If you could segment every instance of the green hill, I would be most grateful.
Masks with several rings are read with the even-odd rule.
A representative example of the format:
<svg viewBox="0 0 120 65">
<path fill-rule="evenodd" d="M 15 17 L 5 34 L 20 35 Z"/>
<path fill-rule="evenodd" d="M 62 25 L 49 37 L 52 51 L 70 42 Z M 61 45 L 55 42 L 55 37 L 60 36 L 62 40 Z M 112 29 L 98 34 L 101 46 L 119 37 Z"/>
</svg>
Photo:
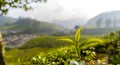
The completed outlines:
<svg viewBox="0 0 120 65">
<path fill-rule="evenodd" d="M 1 28 L 4 30 L 9 30 L 16 31 L 18 33 L 25 33 L 29 34 L 34 33 L 47 34 L 45 33 L 49 34 L 57 32 L 63 31 L 65 30 L 61 27 L 54 24 L 49 23 L 45 22 L 42 22 L 28 18 L 19 18 L 16 22 L 3 27 Z"/>
<path fill-rule="evenodd" d="M 15 19 L 10 17 L 4 16 L 0 16 L 0 27 L 11 24 L 12 23 L 16 22 L 17 19 Z"/>
</svg>

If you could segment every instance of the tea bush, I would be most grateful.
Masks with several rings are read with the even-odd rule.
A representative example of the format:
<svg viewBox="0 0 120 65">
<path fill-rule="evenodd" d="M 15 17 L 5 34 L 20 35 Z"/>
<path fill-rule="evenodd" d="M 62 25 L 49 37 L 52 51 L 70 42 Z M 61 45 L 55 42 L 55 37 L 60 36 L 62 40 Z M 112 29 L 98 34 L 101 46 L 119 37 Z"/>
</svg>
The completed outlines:
<svg viewBox="0 0 120 65">
<path fill-rule="evenodd" d="M 41 53 L 37 56 L 33 57 L 31 63 L 29 64 L 42 65 L 48 65 L 46 64 L 53 65 L 69 65 L 70 61 L 74 59 L 75 60 L 79 62 L 81 61 L 81 60 L 76 53 L 75 48 L 74 46 L 68 46 L 70 47 L 65 47 L 57 49 L 58 50 L 54 49 L 51 51 L 45 54 L 46 53 Z M 90 50 L 84 50 L 84 53 L 86 53 L 86 55 L 81 57 L 84 58 L 85 61 L 95 60 L 94 59 L 96 55 L 94 51 Z"/>
</svg>

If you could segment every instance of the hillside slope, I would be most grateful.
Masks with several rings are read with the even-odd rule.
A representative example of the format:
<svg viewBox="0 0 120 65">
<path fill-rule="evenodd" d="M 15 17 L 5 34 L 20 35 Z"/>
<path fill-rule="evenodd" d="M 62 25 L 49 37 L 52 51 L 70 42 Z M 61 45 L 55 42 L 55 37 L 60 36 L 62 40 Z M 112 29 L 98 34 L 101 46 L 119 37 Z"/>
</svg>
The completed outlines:
<svg viewBox="0 0 120 65">
<path fill-rule="evenodd" d="M 82 32 L 83 34 L 90 35 L 103 35 L 101 34 L 105 35 L 103 34 L 109 34 L 107 33 L 113 32 L 119 29 L 120 27 L 120 11 L 114 11 L 110 12 L 105 12 L 98 15 L 89 20 L 87 24 L 86 23 L 85 28 Z"/>
<path fill-rule="evenodd" d="M 27 34 L 35 33 L 39 33 L 43 34 L 48 33 L 50 34 L 51 33 L 63 31 L 65 30 L 63 28 L 56 25 L 45 22 L 42 22 L 28 18 L 21 18 L 19 19 L 14 23 L 10 24 L 6 26 L 4 26 L 3 25 L 2 30 L 8 30 L 13 31 L 19 33 L 29 33 Z"/>
<path fill-rule="evenodd" d="M 91 19 L 90 19 L 86 25 L 87 28 L 111 28 L 120 27 L 120 11 L 111 11 L 113 12 L 108 12 L 102 13 L 96 16 Z"/>
<path fill-rule="evenodd" d="M 0 16 L 0 26 L 8 25 L 15 22 L 17 19 L 12 18 L 10 17 L 4 16 Z"/>
</svg>

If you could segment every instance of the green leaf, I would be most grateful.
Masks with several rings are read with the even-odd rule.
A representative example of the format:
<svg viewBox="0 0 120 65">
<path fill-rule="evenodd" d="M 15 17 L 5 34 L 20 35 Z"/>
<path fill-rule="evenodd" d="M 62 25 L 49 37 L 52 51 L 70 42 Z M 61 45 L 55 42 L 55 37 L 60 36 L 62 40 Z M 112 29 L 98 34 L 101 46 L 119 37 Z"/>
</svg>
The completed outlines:
<svg viewBox="0 0 120 65">
<path fill-rule="evenodd" d="M 84 41 L 80 44 L 79 48 L 86 49 L 86 48 L 98 45 L 102 45 L 104 41 L 100 39 L 94 38 L 90 39 Z"/>
<path fill-rule="evenodd" d="M 81 27 L 76 31 L 75 40 L 75 41 L 79 41 L 80 39 L 80 34 L 82 27 Z"/>
<path fill-rule="evenodd" d="M 76 43 L 72 40 L 68 38 L 69 39 L 65 38 L 67 39 L 57 39 L 59 40 L 66 41 L 74 44 Z"/>
</svg>

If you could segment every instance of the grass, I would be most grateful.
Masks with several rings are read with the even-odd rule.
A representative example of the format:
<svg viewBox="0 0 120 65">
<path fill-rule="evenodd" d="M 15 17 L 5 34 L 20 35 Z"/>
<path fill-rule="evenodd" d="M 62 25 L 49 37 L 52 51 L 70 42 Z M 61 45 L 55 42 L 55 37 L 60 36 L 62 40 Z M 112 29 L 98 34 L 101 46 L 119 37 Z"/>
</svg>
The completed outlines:
<svg viewBox="0 0 120 65">
<path fill-rule="evenodd" d="M 49 50 L 46 48 L 40 48 L 36 47 L 34 48 L 26 49 L 22 50 L 18 49 L 11 49 L 11 50 L 6 52 L 6 59 L 8 63 L 8 65 L 16 65 L 16 62 L 17 64 L 19 57 L 23 62 L 25 62 L 33 57 L 37 55 L 41 52 L 45 52 Z M 24 60 L 22 60 L 22 59 L 23 59 Z"/>
</svg>

